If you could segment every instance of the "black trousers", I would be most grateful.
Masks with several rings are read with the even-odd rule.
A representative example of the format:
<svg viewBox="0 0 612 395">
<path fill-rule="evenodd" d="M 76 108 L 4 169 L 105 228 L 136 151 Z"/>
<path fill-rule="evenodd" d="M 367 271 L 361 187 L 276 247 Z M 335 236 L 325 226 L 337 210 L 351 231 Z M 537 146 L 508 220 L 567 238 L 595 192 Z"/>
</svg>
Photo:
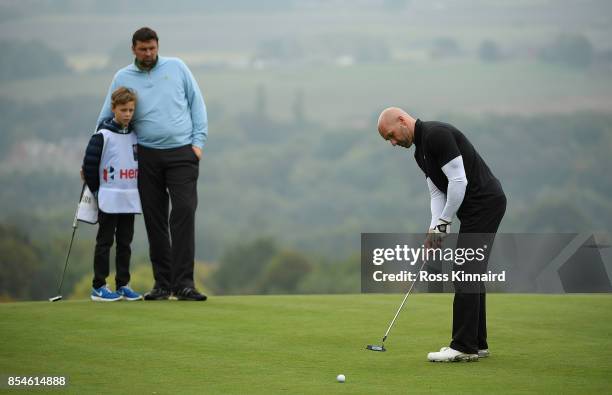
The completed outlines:
<svg viewBox="0 0 612 395">
<path fill-rule="evenodd" d="M 465 353 L 474 354 L 480 349 L 488 349 L 486 315 L 486 294 L 484 282 L 454 282 L 455 292 L 453 307 L 453 322 L 451 348 Z M 467 273 L 485 273 L 490 252 L 492 248 L 495 236 L 506 209 L 506 196 L 502 194 L 483 203 L 478 209 L 462 220 L 457 243 L 457 248 L 481 248 L 486 245 L 485 259 L 480 264 L 468 263 L 461 266 L 454 265 L 453 270 L 462 270 Z"/>
<path fill-rule="evenodd" d="M 138 145 L 139 173 L 138 184 L 146 230 L 149 242 L 149 250 L 155 282 L 154 287 L 166 289 L 171 291 L 194 286 L 195 224 L 195 214 L 197 206 L 197 181 L 199 173 L 199 161 L 190 145 L 169 149 L 153 149 Z"/>
<path fill-rule="evenodd" d="M 128 284 L 130 280 L 130 276 L 129 267 L 131 255 L 131 249 L 130 245 L 132 241 L 134 232 L 134 214 L 110 214 L 99 211 L 98 216 L 98 224 L 99 224 L 94 255 L 94 276 L 92 284 L 94 288 L 98 288 L 106 284 L 106 278 L 108 277 L 110 268 L 110 250 L 113 244 L 113 239 L 116 239 L 116 275 L 115 280 L 117 288 Z"/>
</svg>

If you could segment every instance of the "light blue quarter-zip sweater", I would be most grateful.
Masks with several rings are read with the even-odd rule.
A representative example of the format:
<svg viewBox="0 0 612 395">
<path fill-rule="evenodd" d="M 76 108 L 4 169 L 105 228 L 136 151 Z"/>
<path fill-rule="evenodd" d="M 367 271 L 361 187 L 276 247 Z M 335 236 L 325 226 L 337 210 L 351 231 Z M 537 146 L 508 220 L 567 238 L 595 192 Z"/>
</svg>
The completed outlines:
<svg viewBox="0 0 612 395">
<path fill-rule="evenodd" d="M 133 89 L 136 93 L 138 98 L 132 124 L 138 139 L 138 143 L 146 147 L 158 149 L 173 148 L 190 144 L 202 148 L 207 138 L 208 132 L 208 124 L 205 103 L 197 82 L 186 65 L 178 58 L 163 57 L 159 56 L 156 65 L 149 71 L 140 70 L 136 65 L 132 64 L 121 69 L 115 74 L 106 97 L 102 110 L 98 119 L 98 124 L 104 120 L 113 116 L 111 109 L 111 96 L 113 91 L 121 86 Z"/>
</svg>

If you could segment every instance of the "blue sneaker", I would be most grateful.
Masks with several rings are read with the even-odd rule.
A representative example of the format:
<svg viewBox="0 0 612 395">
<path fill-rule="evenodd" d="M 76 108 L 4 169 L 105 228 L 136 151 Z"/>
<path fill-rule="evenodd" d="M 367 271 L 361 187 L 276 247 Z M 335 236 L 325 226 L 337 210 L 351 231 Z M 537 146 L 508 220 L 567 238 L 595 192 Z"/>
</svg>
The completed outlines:
<svg viewBox="0 0 612 395">
<path fill-rule="evenodd" d="M 143 298 L 141 294 L 138 293 L 133 290 L 127 285 L 118 288 L 116 292 L 124 299 L 128 301 L 135 301 L 140 300 Z"/>
<path fill-rule="evenodd" d="M 90 296 L 93 301 L 108 302 L 119 301 L 122 297 L 118 293 L 110 291 L 106 285 L 105 285 L 97 289 L 93 288 Z"/>
</svg>

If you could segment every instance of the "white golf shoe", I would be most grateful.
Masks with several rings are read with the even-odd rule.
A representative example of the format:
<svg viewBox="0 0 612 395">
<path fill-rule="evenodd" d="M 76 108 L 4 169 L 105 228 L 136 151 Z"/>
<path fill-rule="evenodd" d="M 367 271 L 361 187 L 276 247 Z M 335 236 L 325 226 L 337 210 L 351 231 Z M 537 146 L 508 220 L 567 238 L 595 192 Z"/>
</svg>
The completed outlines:
<svg viewBox="0 0 612 395">
<path fill-rule="evenodd" d="M 464 361 L 469 362 L 474 361 L 478 361 L 479 355 L 477 354 L 466 354 L 451 348 L 452 347 L 442 347 L 439 352 L 430 352 L 427 357 L 429 361 L 434 362 L 459 362 Z"/>
<path fill-rule="evenodd" d="M 478 352 L 478 357 L 481 358 L 485 358 L 490 356 L 490 354 L 489 349 L 479 349 Z"/>
</svg>

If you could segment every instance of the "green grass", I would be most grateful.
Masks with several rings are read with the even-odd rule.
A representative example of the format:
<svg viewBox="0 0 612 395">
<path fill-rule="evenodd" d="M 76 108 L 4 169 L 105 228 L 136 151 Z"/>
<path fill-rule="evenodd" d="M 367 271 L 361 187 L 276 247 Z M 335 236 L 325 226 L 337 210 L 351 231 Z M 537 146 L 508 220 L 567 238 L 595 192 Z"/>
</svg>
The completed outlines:
<svg viewBox="0 0 612 395">
<path fill-rule="evenodd" d="M 426 353 L 445 345 L 449 339 L 452 295 L 413 295 L 387 342 L 388 353 L 376 353 L 363 350 L 367 343 L 378 343 L 401 298 L 397 295 L 275 296 L 214 297 L 205 303 L 161 302 L 97 304 L 87 301 L 9 303 L 0 305 L 0 375 L 68 375 L 70 380 L 68 393 L 301 393 L 324 394 L 419 393 L 606 393 L 612 384 L 612 297 L 608 295 L 489 295 L 489 326 L 492 357 L 475 363 L 435 364 L 426 362 Z M 339 372 L 348 376 L 345 384 L 337 384 L 334 379 Z"/>
</svg>

